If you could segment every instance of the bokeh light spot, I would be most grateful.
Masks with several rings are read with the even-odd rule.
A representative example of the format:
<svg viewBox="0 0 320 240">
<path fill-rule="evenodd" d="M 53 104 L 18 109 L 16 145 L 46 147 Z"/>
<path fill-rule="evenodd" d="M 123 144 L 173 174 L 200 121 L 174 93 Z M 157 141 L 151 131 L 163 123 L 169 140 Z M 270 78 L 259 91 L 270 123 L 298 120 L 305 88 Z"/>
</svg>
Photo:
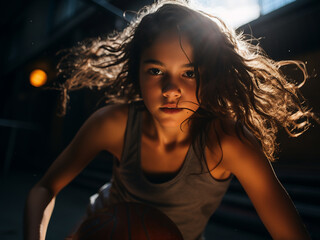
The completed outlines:
<svg viewBox="0 0 320 240">
<path fill-rule="evenodd" d="M 40 87 L 44 85 L 47 81 L 47 75 L 45 71 L 44 73 L 44 71 L 40 69 L 37 69 L 33 70 L 30 74 L 30 84 L 35 87 Z"/>
</svg>

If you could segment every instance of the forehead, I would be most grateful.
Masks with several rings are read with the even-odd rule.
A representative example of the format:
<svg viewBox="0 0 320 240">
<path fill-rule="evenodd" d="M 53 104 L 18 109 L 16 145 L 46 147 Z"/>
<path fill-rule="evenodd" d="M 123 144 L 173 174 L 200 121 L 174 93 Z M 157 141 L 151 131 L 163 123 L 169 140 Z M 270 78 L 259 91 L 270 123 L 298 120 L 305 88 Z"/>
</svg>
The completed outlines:
<svg viewBox="0 0 320 240">
<path fill-rule="evenodd" d="M 193 50 L 191 45 L 189 41 L 186 36 L 180 35 L 177 31 L 171 30 L 173 31 L 168 31 L 161 34 L 154 40 L 150 47 L 148 47 L 142 52 L 141 59 L 142 61 L 146 59 L 154 59 L 169 63 L 172 62 L 183 62 L 188 63 L 192 62 L 193 58 Z"/>
</svg>

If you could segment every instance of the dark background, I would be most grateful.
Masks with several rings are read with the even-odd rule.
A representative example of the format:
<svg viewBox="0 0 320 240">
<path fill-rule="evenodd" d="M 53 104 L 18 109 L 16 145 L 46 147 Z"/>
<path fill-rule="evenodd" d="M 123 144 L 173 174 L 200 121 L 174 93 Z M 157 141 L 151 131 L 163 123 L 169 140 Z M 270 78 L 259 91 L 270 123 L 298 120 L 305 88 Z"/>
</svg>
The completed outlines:
<svg viewBox="0 0 320 240">
<path fill-rule="evenodd" d="M 59 91 L 44 89 L 56 82 L 56 65 L 59 59 L 56 54 L 60 50 L 74 46 L 78 41 L 108 33 L 114 29 L 121 30 L 127 23 L 121 16 L 122 11 L 129 10 L 135 11 L 150 1 L 137 1 L 121 0 L 117 1 L 63 0 L 31 1 L 14 0 L 6 1 L 0 11 L 1 31 L 0 46 L 1 50 L 0 69 L 0 169 L 3 194 L 7 194 L 1 201 L 2 213 L 0 235 L 0 239 L 19 239 L 21 220 L 14 226 L 6 227 L 7 217 L 11 219 L 21 218 L 24 200 L 28 190 L 39 178 L 70 141 L 87 117 L 104 104 L 101 100 L 101 93 L 85 90 L 71 93 L 71 99 L 66 116 L 62 117 L 56 116 L 59 105 Z M 260 44 L 269 56 L 276 60 L 297 59 L 307 63 L 307 68 L 311 77 L 301 90 L 310 106 L 319 114 L 320 66 L 320 13 L 320 2 L 316 0 L 299 0 L 261 17 L 237 29 L 260 39 Z M 297 205 L 299 211 L 307 213 L 301 213 L 314 239 L 320 236 L 314 227 L 320 222 L 319 192 L 320 148 L 319 141 L 320 127 L 315 122 L 313 127 L 299 138 L 291 138 L 283 131 L 278 132 L 281 151 L 278 155 L 279 159 L 274 165 L 279 177 L 288 187 L 288 191 Z M 111 168 L 111 159 L 108 153 L 102 153 L 95 159 L 86 172 L 82 173 L 72 184 L 79 190 L 76 198 L 81 198 L 84 205 L 88 195 L 96 191 L 98 186 L 110 178 Z M 48 82 L 43 88 L 35 88 L 29 84 L 29 73 L 36 68 L 41 68 L 48 73 Z M 233 231 L 252 231 L 261 237 L 267 236 L 264 230 L 255 231 L 239 223 L 230 224 Z M 232 191 L 237 192 L 240 187 L 235 182 L 232 186 L 224 207 L 230 201 L 236 201 Z M 235 219 L 223 220 L 223 216 L 217 222 L 224 227 Z M 13 207 L 19 216 L 12 217 Z M 208 240 L 211 235 L 208 229 Z M 307 193 L 300 190 L 308 189 Z M 86 192 L 85 198 L 81 192 Z M 78 214 L 73 219 L 80 218 Z M 16 197 L 21 200 L 15 202 Z M 58 225 L 64 225 L 61 221 Z M 299 204 L 305 206 L 300 208 Z"/>
</svg>

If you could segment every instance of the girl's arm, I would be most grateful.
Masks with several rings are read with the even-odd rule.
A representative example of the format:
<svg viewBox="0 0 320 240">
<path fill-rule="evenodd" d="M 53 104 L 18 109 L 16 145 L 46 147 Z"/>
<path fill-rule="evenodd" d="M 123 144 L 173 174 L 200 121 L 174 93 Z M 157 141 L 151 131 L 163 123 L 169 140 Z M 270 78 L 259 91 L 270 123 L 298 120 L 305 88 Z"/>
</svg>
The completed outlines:
<svg viewBox="0 0 320 240">
<path fill-rule="evenodd" d="M 223 168 L 233 173 L 237 178 L 246 191 L 263 223 L 271 235 L 273 239 L 290 240 L 296 240 L 310 239 L 306 229 L 300 218 L 300 217 L 289 196 L 277 178 L 271 165 L 260 150 L 260 148 L 252 134 L 245 129 L 244 133 L 249 140 L 245 138 L 240 140 L 235 131 L 226 135 L 221 129 L 219 132 L 223 154 L 223 159 L 221 163 Z M 231 126 L 226 129 L 233 129 Z"/>
<path fill-rule="evenodd" d="M 120 157 L 126 125 L 127 113 L 127 106 L 113 106 L 103 108 L 92 115 L 81 128 L 72 141 L 53 163 L 40 181 L 31 189 L 26 202 L 24 222 L 24 235 L 25 239 L 45 239 L 47 227 L 54 205 L 56 195 L 72 180 L 76 177 L 91 160 L 102 150 L 106 150 L 112 153 L 119 159 Z"/>
<path fill-rule="evenodd" d="M 43 240 L 45 239 L 47 227 L 54 207 L 55 199 L 50 193 L 46 187 L 35 186 L 29 193 L 26 204 L 24 216 L 24 239 L 32 240 L 39 239 Z"/>
</svg>

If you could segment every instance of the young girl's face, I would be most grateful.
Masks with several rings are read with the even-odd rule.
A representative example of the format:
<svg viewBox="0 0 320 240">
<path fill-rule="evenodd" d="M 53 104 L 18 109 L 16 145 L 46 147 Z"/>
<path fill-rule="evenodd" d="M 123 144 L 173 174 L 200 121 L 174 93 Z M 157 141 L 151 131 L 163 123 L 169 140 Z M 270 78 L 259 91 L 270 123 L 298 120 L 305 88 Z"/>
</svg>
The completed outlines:
<svg viewBox="0 0 320 240">
<path fill-rule="evenodd" d="M 192 115 L 198 108 L 198 102 L 196 96 L 196 80 L 194 72 L 192 48 L 186 37 L 180 37 L 176 31 L 170 31 L 160 35 L 149 48 L 143 51 L 140 59 L 139 80 L 142 97 L 147 108 L 155 120 L 161 125 L 165 127 L 178 127 L 186 119 Z"/>
</svg>

